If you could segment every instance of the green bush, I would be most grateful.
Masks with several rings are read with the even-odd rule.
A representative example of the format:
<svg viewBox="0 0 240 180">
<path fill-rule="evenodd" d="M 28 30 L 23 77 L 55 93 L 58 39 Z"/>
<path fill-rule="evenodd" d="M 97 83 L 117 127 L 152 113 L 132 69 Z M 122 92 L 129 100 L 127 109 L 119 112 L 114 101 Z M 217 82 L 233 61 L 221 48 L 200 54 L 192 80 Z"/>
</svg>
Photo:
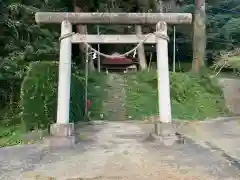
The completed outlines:
<svg viewBox="0 0 240 180">
<path fill-rule="evenodd" d="M 34 62 L 30 64 L 27 74 L 22 83 L 21 90 L 20 102 L 21 110 L 21 118 L 24 125 L 27 131 L 35 129 L 43 129 L 48 128 L 50 124 L 56 122 L 57 102 L 58 74 L 58 62 L 45 62 Z M 84 85 L 83 78 L 80 77 L 80 75 L 75 68 L 72 68 L 71 86 L 70 107 L 70 121 L 74 122 L 79 121 L 84 119 Z"/>
<path fill-rule="evenodd" d="M 207 74 L 198 76 L 195 76 L 189 73 L 170 73 L 170 83 L 172 110 L 173 117 L 179 119 L 187 119 L 191 120 L 196 119 L 202 119 L 221 116 L 227 114 L 227 111 L 224 102 L 223 94 L 221 90 L 214 81 L 209 78 Z M 135 119 L 139 119 L 143 118 L 147 116 L 153 116 L 158 114 L 158 103 L 157 98 L 158 94 L 157 89 L 157 84 L 156 71 L 149 72 L 140 72 L 136 74 L 126 76 L 127 85 L 128 85 L 126 90 L 127 94 L 126 103 L 127 115 Z"/>
</svg>

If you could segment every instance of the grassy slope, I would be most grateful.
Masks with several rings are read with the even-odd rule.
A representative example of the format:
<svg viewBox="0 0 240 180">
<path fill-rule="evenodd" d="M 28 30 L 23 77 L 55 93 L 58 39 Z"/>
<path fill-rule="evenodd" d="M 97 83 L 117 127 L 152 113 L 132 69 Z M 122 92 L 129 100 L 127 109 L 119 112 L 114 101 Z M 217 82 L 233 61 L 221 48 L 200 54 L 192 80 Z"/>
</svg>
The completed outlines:
<svg viewBox="0 0 240 180">
<path fill-rule="evenodd" d="M 20 124 L 19 126 L 20 119 L 18 113 L 19 115 L 19 110 L 18 106 L 14 105 L 13 107 L 7 107 L 3 109 L 0 110 L 0 147 L 2 147 L 10 145 L 20 144 L 21 142 L 21 136 L 23 133 L 23 129 Z"/>
<path fill-rule="evenodd" d="M 220 90 L 217 86 L 213 84 L 209 78 L 203 77 L 195 77 L 185 73 L 176 73 L 171 75 L 171 94 L 172 110 L 173 118 L 180 119 L 194 120 L 222 116 L 226 115 L 227 111 L 224 104 L 222 92 Z M 157 81 L 155 72 L 142 72 L 136 74 L 126 75 L 127 90 L 127 104 L 126 102 L 127 115 L 134 119 L 141 119 L 148 116 L 152 116 L 156 115 L 158 111 L 157 98 Z"/>
</svg>

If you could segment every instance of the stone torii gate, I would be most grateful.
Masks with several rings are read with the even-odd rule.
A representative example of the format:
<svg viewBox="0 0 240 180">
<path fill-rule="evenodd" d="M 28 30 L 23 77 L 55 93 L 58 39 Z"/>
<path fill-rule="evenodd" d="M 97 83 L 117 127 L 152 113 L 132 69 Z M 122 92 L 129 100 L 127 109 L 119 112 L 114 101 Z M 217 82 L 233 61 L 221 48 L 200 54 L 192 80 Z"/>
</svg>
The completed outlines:
<svg viewBox="0 0 240 180">
<path fill-rule="evenodd" d="M 59 74 L 58 93 L 57 116 L 56 124 L 53 124 L 50 129 L 54 141 L 50 141 L 50 146 L 70 146 L 75 143 L 74 130 L 74 124 L 69 123 L 70 86 L 71 74 L 71 59 L 72 43 L 86 43 L 93 44 L 110 43 L 135 44 L 139 43 L 156 44 L 157 60 L 158 90 L 159 122 L 167 127 L 171 124 L 172 119 L 171 114 L 170 89 L 169 76 L 168 53 L 167 23 L 172 24 L 192 24 L 192 14 L 186 13 L 70 13 L 48 12 L 39 12 L 35 14 L 35 19 L 37 23 L 50 23 L 61 24 L 61 35 L 60 52 Z M 142 35 L 93 35 L 77 34 L 72 32 L 72 24 L 128 24 L 140 25 L 143 24 L 156 24 L 156 31 L 154 34 Z"/>
</svg>

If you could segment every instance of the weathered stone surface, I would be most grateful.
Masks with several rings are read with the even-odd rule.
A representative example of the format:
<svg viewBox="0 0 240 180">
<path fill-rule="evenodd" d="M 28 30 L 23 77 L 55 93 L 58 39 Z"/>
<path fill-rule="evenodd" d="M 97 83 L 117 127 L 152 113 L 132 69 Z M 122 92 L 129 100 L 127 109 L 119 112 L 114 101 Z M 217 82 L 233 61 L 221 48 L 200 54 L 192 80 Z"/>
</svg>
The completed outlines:
<svg viewBox="0 0 240 180">
<path fill-rule="evenodd" d="M 172 124 L 173 123 L 166 123 L 156 122 L 154 125 L 154 130 L 156 135 L 159 136 L 165 137 L 172 136 L 176 134 L 176 130 Z"/>
<path fill-rule="evenodd" d="M 74 147 L 74 146 L 76 143 L 74 128 L 74 124 L 73 123 L 63 124 L 59 124 L 55 123 L 57 124 L 52 124 L 50 127 L 50 134 L 51 136 L 44 139 L 44 141 L 43 141 L 45 146 L 51 149 L 68 148 Z"/>
<path fill-rule="evenodd" d="M 154 135 L 156 136 L 155 138 L 161 141 L 164 145 L 168 146 L 172 145 L 176 143 L 182 142 L 182 140 L 180 136 L 177 136 L 176 130 L 172 123 L 167 123 L 155 122 L 154 127 Z"/>
<path fill-rule="evenodd" d="M 50 128 L 50 135 L 58 137 L 64 137 L 73 136 L 74 134 L 74 125 L 73 123 L 63 124 L 59 124 L 55 123 L 57 124 L 52 124 Z"/>
<path fill-rule="evenodd" d="M 65 20 L 67 20 L 72 23 L 75 24 L 156 24 L 160 21 L 164 21 L 169 24 L 191 24 L 192 22 L 192 14 L 190 13 L 76 13 L 56 12 L 37 12 L 35 15 L 35 19 L 37 23 L 60 23 Z"/>
</svg>

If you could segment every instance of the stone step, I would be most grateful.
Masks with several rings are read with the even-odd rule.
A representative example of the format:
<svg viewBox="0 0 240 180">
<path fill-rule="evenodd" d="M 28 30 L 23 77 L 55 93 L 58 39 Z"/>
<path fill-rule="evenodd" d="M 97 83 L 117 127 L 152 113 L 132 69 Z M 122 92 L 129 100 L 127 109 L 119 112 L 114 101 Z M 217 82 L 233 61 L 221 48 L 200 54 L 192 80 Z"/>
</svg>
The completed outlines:
<svg viewBox="0 0 240 180">
<path fill-rule="evenodd" d="M 105 111 L 107 115 L 107 119 L 110 120 L 124 120 L 125 116 L 125 110 L 124 106 L 125 102 L 125 91 L 124 87 L 125 87 L 123 78 L 121 75 L 117 74 L 109 74 L 108 81 L 109 88 L 108 91 L 108 97 L 106 101 L 104 102 L 105 106 Z"/>
</svg>

